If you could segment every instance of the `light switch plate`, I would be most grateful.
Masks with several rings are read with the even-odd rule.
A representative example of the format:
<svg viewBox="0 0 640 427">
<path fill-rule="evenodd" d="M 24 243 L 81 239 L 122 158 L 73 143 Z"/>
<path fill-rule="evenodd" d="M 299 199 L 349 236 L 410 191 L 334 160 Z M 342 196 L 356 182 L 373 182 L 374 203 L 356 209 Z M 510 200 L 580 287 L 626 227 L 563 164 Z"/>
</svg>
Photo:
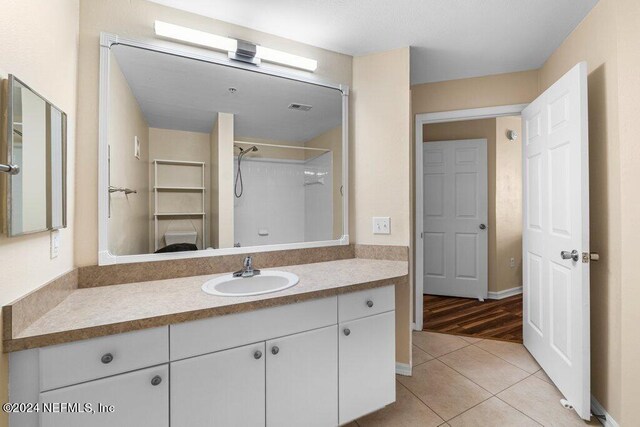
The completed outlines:
<svg viewBox="0 0 640 427">
<path fill-rule="evenodd" d="M 376 234 L 390 234 L 390 217 L 373 217 L 373 233 Z"/>
<path fill-rule="evenodd" d="M 57 258 L 59 254 L 60 246 L 60 232 L 59 230 L 55 230 L 50 233 L 50 255 L 51 259 Z"/>
</svg>

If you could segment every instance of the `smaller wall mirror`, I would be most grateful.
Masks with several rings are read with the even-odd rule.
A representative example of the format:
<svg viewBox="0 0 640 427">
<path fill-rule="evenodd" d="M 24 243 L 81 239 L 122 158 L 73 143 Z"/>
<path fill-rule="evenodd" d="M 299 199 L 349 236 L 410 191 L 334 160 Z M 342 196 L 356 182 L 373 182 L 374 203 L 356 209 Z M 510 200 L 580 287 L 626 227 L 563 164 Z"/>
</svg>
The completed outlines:
<svg viewBox="0 0 640 427">
<path fill-rule="evenodd" d="M 58 229 L 66 227 L 66 152 L 67 118 L 65 113 L 34 91 L 12 74 L 3 82 L 4 118 L 3 158 L 0 162 L 2 169 L 3 183 L 6 205 L 4 210 L 6 218 L 5 222 L 7 234 L 13 236 Z"/>
</svg>

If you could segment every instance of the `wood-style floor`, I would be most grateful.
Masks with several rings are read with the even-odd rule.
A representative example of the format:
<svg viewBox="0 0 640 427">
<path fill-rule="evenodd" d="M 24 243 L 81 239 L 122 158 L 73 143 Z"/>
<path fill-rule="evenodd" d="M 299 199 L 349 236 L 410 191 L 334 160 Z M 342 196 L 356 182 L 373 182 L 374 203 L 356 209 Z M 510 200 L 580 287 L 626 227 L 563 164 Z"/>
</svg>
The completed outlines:
<svg viewBox="0 0 640 427">
<path fill-rule="evenodd" d="M 489 338 L 513 342 L 522 343 L 522 294 L 500 300 L 486 300 L 482 303 L 476 299 L 424 295 L 424 319 L 423 330 L 482 338 Z"/>
</svg>

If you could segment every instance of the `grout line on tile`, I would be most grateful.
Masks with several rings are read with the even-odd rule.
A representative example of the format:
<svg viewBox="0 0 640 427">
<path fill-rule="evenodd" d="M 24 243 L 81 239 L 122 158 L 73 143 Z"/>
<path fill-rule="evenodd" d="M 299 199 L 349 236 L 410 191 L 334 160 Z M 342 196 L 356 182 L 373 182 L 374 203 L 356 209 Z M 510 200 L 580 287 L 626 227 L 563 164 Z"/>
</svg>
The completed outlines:
<svg viewBox="0 0 640 427">
<path fill-rule="evenodd" d="M 470 378 L 469 378 L 464 374 L 453 367 L 449 365 L 444 361 L 438 358 L 437 360 L 444 364 L 446 366 L 454 371 L 468 380 L 493 396 L 495 395 L 490 391 L 486 389 L 482 386 Z M 501 392 L 505 390 L 502 390 L 498 392 Z"/>
<path fill-rule="evenodd" d="M 541 368 L 536 371 L 533 373 L 531 373 L 516 365 L 508 360 L 505 359 L 499 355 L 496 354 L 488 350 L 483 348 L 476 345 L 477 343 L 472 344 L 472 345 L 496 357 L 523 371 L 527 373 L 528 374 L 533 375 L 538 372 Z"/>
<path fill-rule="evenodd" d="M 463 341 L 467 344 L 465 346 L 461 347 L 443 354 L 439 356 L 435 356 L 430 353 L 426 350 L 419 346 L 417 347 L 419 348 L 428 354 L 435 359 L 439 359 L 439 358 L 449 354 L 467 347 L 471 346 L 473 344 L 466 342 L 468 341 Z"/>
<path fill-rule="evenodd" d="M 544 426 L 541 422 L 525 413 L 519 409 L 513 406 L 501 398 L 496 394 L 495 397 L 499 399 L 501 401 L 506 404 L 510 407 L 519 412 L 537 424 Z M 516 383 L 510 387 L 509 388 L 516 386 L 518 384 L 523 381 L 532 376 L 535 376 L 532 373 L 529 377 L 525 378 L 517 383 Z M 502 391 L 504 392 L 505 390 L 509 390 L 507 389 L 506 389 Z"/>
<path fill-rule="evenodd" d="M 443 416 L 442 416 L 432 408 L 418 396 L 410 389 L 400 382 L 400 381 L 396 380 L 396 381 L 399 385 L 405 389 L 412 395 L 421 403 L 433 412 L 437 416 L 442 420 L 443 420 L 443 424 L 447 422 L 446 421 Z"/>
<path fill-rule="evenodd" d="M 484 400 L 476 404 L 460 413 L 446 420 L 446 422 L 450 421 L 459 416 L 471 410 L 490 399 L 496 396 L 491 395 L 491 396 Z"/>
<path fill-rule="evenodd" d="M 417 364 L 412 365 L 412 368 L 414 368 L 428 362 L 432 360 L 433 360 L 435 359 L 431 359 Z"/>
</svg>

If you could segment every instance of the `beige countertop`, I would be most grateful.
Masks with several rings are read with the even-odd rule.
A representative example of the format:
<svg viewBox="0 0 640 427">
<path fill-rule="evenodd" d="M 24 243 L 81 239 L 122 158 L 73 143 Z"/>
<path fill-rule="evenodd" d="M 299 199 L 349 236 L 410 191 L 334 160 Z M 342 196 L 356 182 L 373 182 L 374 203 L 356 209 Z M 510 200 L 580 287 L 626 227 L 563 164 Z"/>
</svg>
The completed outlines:
<svg viewBox="0 0 640 427">
<path fill-rule="evenodd" d="M 305 300 L 391 284 L 406 279 L 409 264 L 405 261 L 391 261 L 354 258 L 350 259 L 275 268 L 269 270 L 283 270 L 297 274 L 300 280 L 297 285 L 285 290 L 268 294 L 245 297 L 225 297 L 209 295 L 201 291 L 201 286 L 208 280 L 220 274 L 88 288 L 76 289 L 60 303 L 10 339 L 4 341 L 4 351 L 8 352 L 61 343 L 215 316 L 298 302 Z"/>
</svg>

